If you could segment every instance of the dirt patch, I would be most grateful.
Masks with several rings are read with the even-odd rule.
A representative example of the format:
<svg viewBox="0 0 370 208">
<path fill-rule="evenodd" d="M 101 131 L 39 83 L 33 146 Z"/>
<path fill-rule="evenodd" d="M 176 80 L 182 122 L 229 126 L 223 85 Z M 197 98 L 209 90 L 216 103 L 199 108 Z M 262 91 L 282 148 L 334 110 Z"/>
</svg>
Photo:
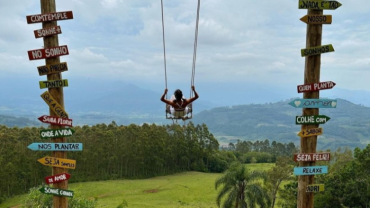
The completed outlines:
<svg viewBox="0 0 370 208">
<path fill-rule="evenodd" d="M 17 205 L 12 207 L 10 208 L 18 208 L 22 205 Z"/>
<path fill-rule="evenodd" d="M 159 191 L 158 189 L 152 189 L 150 190 L 146 190 L 143 192 L 148 193 L 155 193 Z"/>
</svg>

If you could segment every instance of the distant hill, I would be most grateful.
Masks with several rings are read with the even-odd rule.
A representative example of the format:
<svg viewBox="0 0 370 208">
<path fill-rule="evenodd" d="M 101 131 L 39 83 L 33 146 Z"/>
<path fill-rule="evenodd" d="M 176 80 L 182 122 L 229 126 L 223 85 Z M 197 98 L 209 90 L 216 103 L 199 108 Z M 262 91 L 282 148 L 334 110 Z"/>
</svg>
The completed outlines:
<svg viewBox="0 0 370 208">
<path fill-rule="evenodd" d="M 35 121 L 33 121 L 27 118 L 21 117 L 8 116 L 4 115 L 0 115 L 0 125 L 3 125 L 9 127 L 27 127 L 36 126 L 40 126 L 40 123 Z"/>
</svg>

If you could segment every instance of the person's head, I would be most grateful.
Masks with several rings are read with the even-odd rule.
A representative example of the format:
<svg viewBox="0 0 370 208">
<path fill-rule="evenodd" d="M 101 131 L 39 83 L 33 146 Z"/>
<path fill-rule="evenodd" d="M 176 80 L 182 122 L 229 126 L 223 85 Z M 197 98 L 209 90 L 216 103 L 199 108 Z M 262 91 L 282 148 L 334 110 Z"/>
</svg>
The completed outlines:
<svg viewBox="0 0 370 208">
<path fill-rule="evenodd" d="M 183 95 L 181 90 L 179 89 L 177 89 L 174 93 L 174 95 L 177 101 L 180 101 L 182 99 Z"/>
</svg>

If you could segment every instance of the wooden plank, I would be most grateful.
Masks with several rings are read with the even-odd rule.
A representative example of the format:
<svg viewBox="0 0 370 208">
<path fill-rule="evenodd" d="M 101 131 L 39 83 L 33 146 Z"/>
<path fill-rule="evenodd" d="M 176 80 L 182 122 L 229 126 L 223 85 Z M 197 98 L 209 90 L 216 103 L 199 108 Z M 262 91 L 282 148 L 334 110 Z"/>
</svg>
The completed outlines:
<svg viewBox="0 0 370 208">
<path fill-rule="evenodd" d="M 297 153 L 299 154 L 294 154 L 293 160 L 297 162 L 301 162 L 302 161 L 306 162 L 321 161 L 330 161 L 330 153 Z"/>
<path fill-rule="evenodd" d="M 29 60 L 35 60 L 49 58 L 57 57 L 65 55 L 69 55 L 69 53 L 67 45 L 62 45 L 64 46 L 59 46 L 42 49 L 40 49 L 32 50 L 28 51 Z"/>
<path fill-rule="evenodd" d="M 335 10 L 341 6 L 342 4 L 337 1 L 316 0 L 299 0 L 298 8 L 300 9 L 304 9 L 321 10 Z"/>
<path fill-rule="evenodd" d="M 41 121 L 41 122 L 50 124 L 54 125 L 63 126 L 67 126 L 72 127 L 72 119 L 57 117 L 44 115 L 40 117 L 37 119 Z"/>
<path fill-rule="evenodd" d="M 70 190 L 59 189 L 55 188 L 47 187 L 43 187 L 39 189 L 41 193 L 52 195 L 63 197 L 68 197 L 73 198 L 74 192 Z"/>
<path fill-rule="evenodd" d="M 305 167 L 294 167 L 294 175 L 310 175 L 327 174 L 328 172 L 328 167 L 326 166 L 309 166 Z"/>
<path fill-rule="evenodd" d="M 53 80 L 39 81 L 39 83 L 40 89 L 49 88 L 66 87 L 68 86 L 68 80 L 66 79 L 62 79 L 64 80 Z"/>
<path fill-rule="evenodd" d="M 68 118 L 68 115 L 60 105 L 55 100 L 48 91 L 45 91 L 41 96 L 45 102 L 49 105 L 50 109 L 59 117 L 64 118 Z"/>
<path fill-rule="evenodd" d="M 331 24 L 332 22 L 332 15 L 306 15 L 299 19 L 307 24 Z"/>
<path fill-rule="evenodd" d="M 29 145 L 28 144 L 28 148 L 31 150 L 36 151 L 82 151 L 83 147 L 83 144 L 81 143 L 33 143 Z"/>
<path fill-rule="evenodd" d="M 71 176 L 71 175 L 67 173 L 63 173 L 61 174 L 50 176 L 45 177 L 45 180 L 46 184 L 53 184 L 62 182 L 68 180 Z"/>
<path fill-rule="evenodd" d="M 333 44 L 327 44 L 329 45 L 324 45 L 313 47 L 302 49 L 301 50 L 301 55 L 302 57 L 307 56 L 318 55 L 324 53 L 333 52 L 335 51 L 332 45 Z"/>
<path fill-rule="evenodd" d="M 40 76 L 45 75 L 58 73 L 66 71 L 68 71 L 68 67 L 66 62 L 62 62 L 62 63 L 53 64 L 49 65 L 39 66 L 37 68 Z"/>
<path fill-rule="evenodd" d="M 307 192 L 312 192 L 316 193 L 319 192 L 323 192 L 325 190 L 324 185 L 325 184 L 311 184 L 307 186 L 306 191 Z"/>
<path fill-rule="evenodd" d="M 36 38 L 46 37 L 48 36 L 57 35 L 62 33 L 60 26 L 55 26 L 53 27 L 46 28 L 44 29 L 34 30 L 35 39 Z"/>
<path fill-rule="evenodd" d="M 61 12 L 57 12 L 41 14 L 30 15 L 26 16 L 27 22 L 28 24 L 45 22 L 56 21 L 64 20 L 73 19 L 73 12 L 71 11 L 63 11 Z"/>
<path fill-rule="evenodd" d="M 322 90 L 331 89 L 337 84 L 331 81 L 325 81 L 327 82 L 322 82 L 309 84 L 305 85 L 298 85 L 297 88 L 298 93 L 306 92 L 310 92 Z"/>
<path fill-rule="evenodd" d="M 297 108 L 336 108 L 337 104 L 337 100 L 331 99 L 296 99 L 288 103 L 290 105 Z"/>
<path fill-rule="evenodd" d="M 324 124 L 331 119 L 330 118 L 330 117 L 323 115 L 314 115 L 310 116 L 296 116 L 296 125 L 301 125 L 318 124 Z"/>
<path fill-rule="evenodd" d="M 62 128 L 60 129 L 47 129 L 41 130 L 39 131 L 40 135 L 41 138 L 44 139 L 55 138 L 68 137 L 72 136 L 75 132 L 73 129 L 69 128 Z"/>
<path fill-rule="evenodd" d="M 324 130 L 320 127 L 321 128 L 313 128 L 301 130 L 297 135 L 301 137 L 308 137 L 322 135 L 323 131 Z"/>
<path fill-rule="evenodd" d="M 44 157 L 39 159 L 38 158 L 38 163 L 39 162 L 44 165 L 48 166 L 64 168 L 71 169 L 75 169 L 76 165 L 76 161 L 74 160 L 66 159 L 62 158 L 50 157 Z"/>
</svg>

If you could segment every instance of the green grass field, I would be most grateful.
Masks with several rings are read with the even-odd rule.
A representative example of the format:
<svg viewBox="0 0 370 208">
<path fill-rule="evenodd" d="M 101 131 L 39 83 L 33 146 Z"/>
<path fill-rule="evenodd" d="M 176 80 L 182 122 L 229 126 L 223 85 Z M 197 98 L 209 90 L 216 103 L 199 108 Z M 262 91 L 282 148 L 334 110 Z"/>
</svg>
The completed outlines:
<svg viewBox="0 0 370 208">
<path fill-rule="evenodd" d="M 215 180 L 223 174 L 193 172 L 186 172 L 168 176 L 155 177 L 148 179 L 103 181 L 79 183 L 71 184 L 69 189 L 75 191 L 75 196 L 81 196 L 87 198 L 97 198 L 97 207 L 115 208 L 125 200 L 127 201 L 129 207 L 140 208 L 216 208 L 217 205 L 215 201 L 217 193 L 214 187 Z M 4 208 L 15 207 L 21 204 L 26 195 L 22 195 L 9 199 L 0 205 L 0 208 Z M 275 164 L 251 164 L 247 166 L 252 170 L 267 170 Z"/>
</svg>

